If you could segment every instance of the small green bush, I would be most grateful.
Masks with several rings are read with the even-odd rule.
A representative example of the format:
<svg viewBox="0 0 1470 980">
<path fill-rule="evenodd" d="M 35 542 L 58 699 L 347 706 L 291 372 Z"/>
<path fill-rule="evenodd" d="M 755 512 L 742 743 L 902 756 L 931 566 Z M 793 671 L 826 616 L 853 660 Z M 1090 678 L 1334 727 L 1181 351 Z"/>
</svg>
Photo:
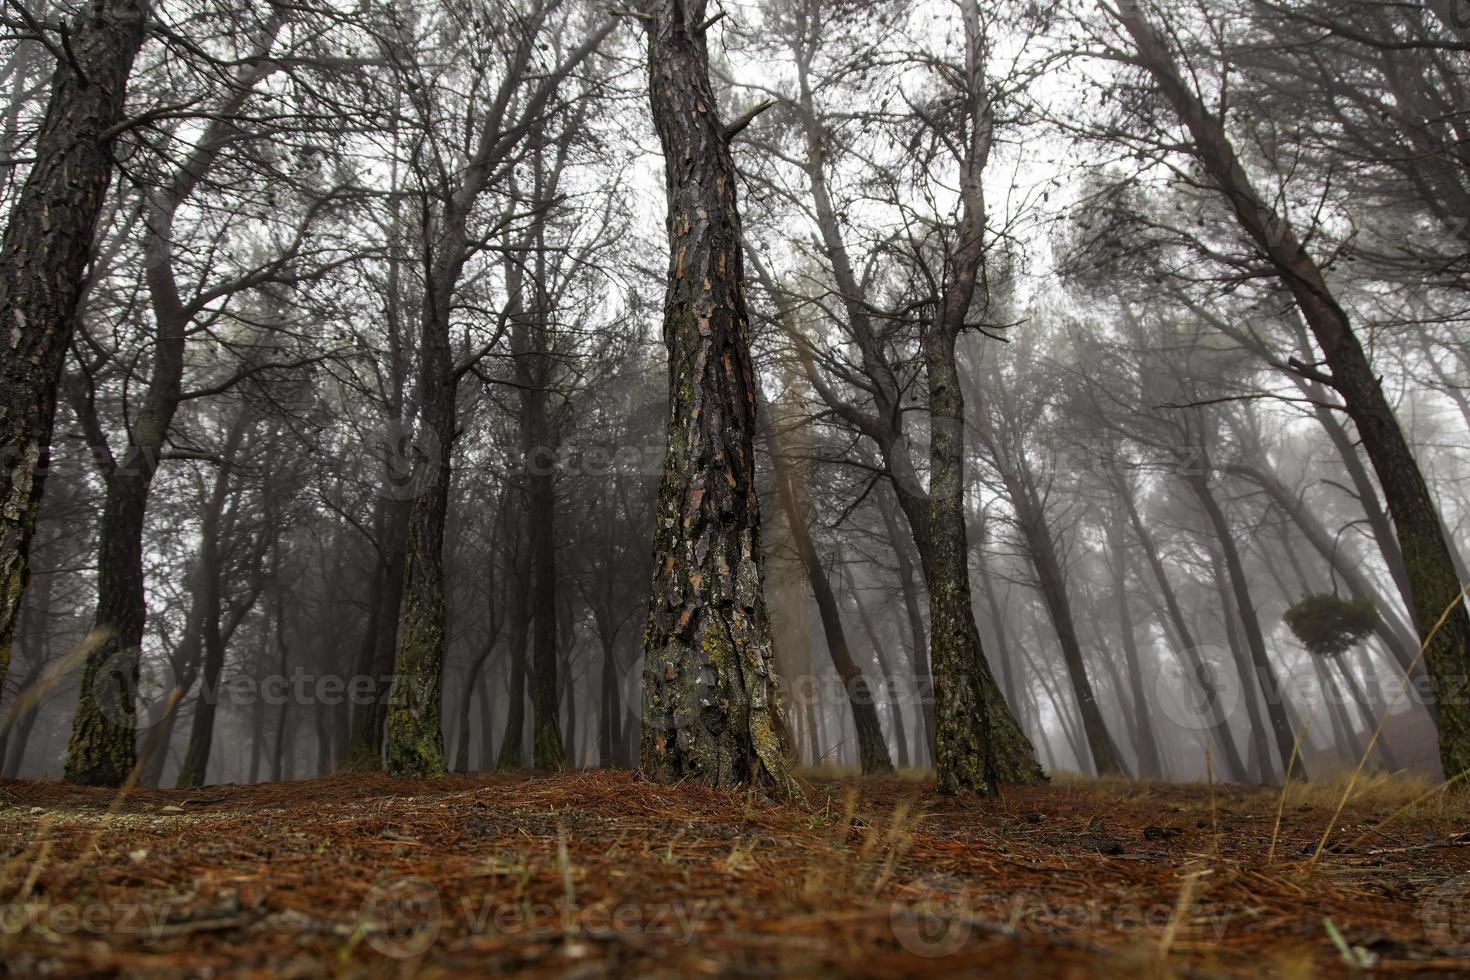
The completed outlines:
<svg viewBox="0 0 1470 980">
<path fill-rule="evenodd" d="M 1295 635 L 1312 654 L 1326 657 L 1338 655 L 1360 642 L 1377 627 L 1379 619 L 1374 603 L 1368 598 L 1346 599 L 1330 594 L 1307 595 L 1285 611 L 1284 620 Z"/>
</svg>

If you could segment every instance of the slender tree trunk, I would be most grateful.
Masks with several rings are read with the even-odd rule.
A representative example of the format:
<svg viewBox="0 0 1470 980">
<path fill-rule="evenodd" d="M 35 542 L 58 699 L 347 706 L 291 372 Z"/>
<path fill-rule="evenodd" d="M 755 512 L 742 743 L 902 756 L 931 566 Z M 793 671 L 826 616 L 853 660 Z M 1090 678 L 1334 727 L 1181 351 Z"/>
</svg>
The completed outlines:
<svg viewBox="0 0 1470 980">
<path fill-rule="evenodd" d="M 1266 711 L 1283 770 L 1289 778 L 1306 779 L 1306 770 L 1300 759 L 1292 760 L 1295 735 L 1287 718 L 1284 687 L 1280 683 L 1266 651 L 1264 638 L 1234 535 L 1208 483 L 1208 477 L 1203 473 L 1188 473 L 1185 477 L 1215 533 L 1218 546 L 1225 562 L 1227 579 L 1234 598 L 1236 610 L 1255 674 L 1265 698 Z"/>
<path fill-rule="evenodd" d="M 531 563 L 529 547 L 524 544 L 523 522 L 518 517 L 507 531 L 517 542 L 507 597 L 508 607 L 506 612 L 507 644 L 510 661 L 508 700 L 505 728 L 496 767 L 501 770 L 520 769 L 524 764 L 524 746 L 527 652 L 527 643 L 530 627 Z M 523 493 L 520 485 L 512 484 L 506 492 Z M 518 515 L 526 511 L 517 506 L 513 511 Z"/>
<path fill-rule="evenodd" d="M 262 698 L 257 697 L 254 702 L 251 713 L 251 745 L 247 783 L 254 784 L 259 781 L 260 770 L 264 752 L 265 730 L 265 704 Z"/>
<path fill-rule="evenodd" d="M 1372 600 L 1380 616 L 1375 631 L 1409 677 L 1416 677 L 1423 673 L 1422 664 L 1417 663 L 1417 644 L 1410 629 L 1368 579 L 1356 557 L 1332 536 L 1305 503 L 1293 496 L 1269 468 L 1232 464 L 1224 468 L 1226 472 L 1242 476 L 1263 489 L 1273 502 L 1293 521 L 1304 537 L 1328 564 L 1334 574 L 1342 579 L 1352 597 Z"/>
<path fill-rule="evenodd" d="M 404 582 L 410 500 L 388 495 L 385 499 L 385 530 L 380 540 L 381 562 L 378 572 L 380 579 L 375 592 L 370 598 L 375 604 L 375 631 L 371 641 L 371 655 L 363 674 L 369 680 L 362 685 L 363 699 L 354 712 L 351 740 L 348 748 L 346 769 L 365 773 L 383 768 L 383 748 L 397 647 Z"/>
<path fill-rule="evenodd" d="M 1181 658 L 1188 666 L 1198 687 L 1198 694 L 1207 700 L 1201 710 L 1209 712 L 1207 724 L 1224 759 L 1230 779 L 1244 781 L 1248 776 L 1248 771 L 1233 738 L 1226 709 L 1211 667 L 1205 663 L 1186 620 L 1152 535 L 1143 522 L 1130 486 L 1124 483 L 1116 488 L 1135 535 L 1140 544 L 1166 608 L 1168 619 L 1180 647 Z"/>
<path fill-rule="evenodd" d="M 533 765 L 537 770 L 556 771 L 566 768 L 567 762 L 560 724 L 560 702 L 558 686 L 558 605 L 555 539 L 554 483 L 549 460 L 542 460 L 530 477 L 527 530 L 532 568 L 534 614 L 532 695 Z M 574 734 L 568 725 L 568 744 L 575 746 Z M 544 451 L 547 443 L 538 439 L 536 452 Z M 545 424 L 535 427 L 533 431 L 546 432 Z"/>
<path fill-rule="evenodd" d="M 5 729 L 7 737 L 4 748 L 0 750 L 0 774 L 5 778 L 16 778 L 21 768 L 30 739 L 40 715 L 40 703 L 17 700 L 8 706 L 8 710 L 0 713 L 0 723 Z M 42 680 L 50 653 L 37 649 L 38 659 L 23 677 L 19 690 L 25 691 Z M 35 610 L 49 604 L 49 598 L 28 608 L 26 615 L 28 619 L 34 615 Z M 52 591 L 48 585 L 41 588 L 43 594 Z M 49 647 L 49 641 L 37 645 L 41 648 Z M 11 709 L 19 711 L 18 716 L 9 714 Z M 55 576 L 47 576 L 48 581 Z"/>
<path fill-rule="evenodd" d="M 1330 666 L 1323 663 L 1323 658 L 1312 655 L 1311 660 L 1327 705 L 1332 729 L 1339 756 L 1350 766 L 1356 765 L 1361 756 L 1362 745 L 1357 738 L 1355 729 L 1348 719 L 1343 706 L 1343 699 Z"/>
<path fill-rule="evenodd" d="M 932 752 L 934 733 L 934 723 L 932 697 L 932 677 L 929 669 L 927 641 L 927 627 L 923 619 L 913 563 L 909 551 L 910 544 L 901 533 L 887 487 L 879 486 L 874 490 L 887 535 L 897 563 L 905 615 L 910 637 L 910 655 L 914 685 L 908 689 L 917 695 L 924 735 L 923 746 Z M 919 754 L 915 753 L 915 762 L 919 761 Z"/>
<path fill-rule="evenodd" d="M 204 616 L 202 623 L 203 663 L 199 696 L 196 701 L 189 741 L 176 785 L 180 787 L 196 787 L 204 785 L 211 748 L 218 702 L 219 687 L 226 651 L 219 621 L 220 603 L 216 545 L 204 543 L 201 553 L 201 565 L 214 571 L 208 577 L 203 598 Z"/>
<path fill-rule="evenodd" d="M 1353 699 L 1369 739 L 1377 729 L 1379 722 L 1362 688 L 1340 655 L 1332 659 L 1334 665 L 1343 678 Z M 1375 747 L 1388 771 L 1392 772 L 1400 770 L 1401 766 L 1386 737 L 1380 734 Z"/>
<path fill-rule="evenodd" d="M 754 782 L 780 794 L 795 793 L 773 682 L 772 638 L 763 593 L 763 557 L 754 470 L 755 386 L 744 297 L 740 221 L 735 196 L 737 181 L 726 132 L 717 119 L 717 101 L 709 81 L 704 0 L 661 0 L 651 5 L 648 27 L 651 107 L 665 158 L 671 255 L 664 315 L 664 337 L 669 352 L 670 390 L 666 459 L 658 500 L 654 550 L 655 569 L 644 649 L 642 769 L 660 783 L 695 777 L 718 787 Z"/>
<path fill-rule="evenodd" d="M 1089 677 L 1076 628 L 1066 581 L 1044 511 L 1031 486 L 1029 474 L 1003 465 L 1003 476 L 1037 576 L 1039 589 L 1055 629 L 1096 772 L 1100 775 L 1112 775 L 1123 771 L 1112 736 L 1108 730 Z"/>
<path fill-rule="evenodd" d="M 860 768 L 865 775 L 891 773 L 893 768 L 871 690 L 861 669 L 854 660 L 848 645 L 837 599 L 812 538 L 807 515 L 809 502 L 797 483 L 782 440 L 778 437 L 773 423 L 767 417 L 766 432 L 777 491 L 801 563 L 816 602 L 827 648 L 833 666 L 846 691 L 857 740 Z"/>
<path fill-rule="evenodd" d="M 847 590 L 850 595 L 873 654 L 878 669 L 883 679 L 891 717 L 891 726 L 894 737 L 898 767 L 907 769 L 910 765 L 908 737 L 901 701 L 895 682 L 895 673 L 884 650 L 883 641 L 870 615 L 860 599 L 849 574 L 847 581 Z"/>
<path fill-rule="evenodd" d="M 0 245 L 0 318 L 8 334 L 0 359 L 0 451 L 4 457 L 3 505 L 0 509 L 0 682 L 9 664 L 12 635 L 28 579 L 27 560 L 48 467 L 60 374 L 73 330 L 98 221 L 112 174 L 114 136 L 124 117 L 125 87 L 143 38 L 149 8 L 145 0 L 100 0 L 81 9 L 64 34 L 68 57 L 58 61 L 52 75 L 50 101 L 33 145 L 35 161 L 14 205 Z M 103 687 L 102 696 L 127 707 L 116 727 L 131 731 L 131 698 L 136 682 L 136 655 L 126 653 L 107 664 L 94 663 L 82 691 Z M 76 772 L 86 781 L 111 782 L 115 770 L 132 765 L 131 745 L 109 729 L 96 731 L 96 756 Z"/>
<path fill-rule="evenodd" d="M 472 700 L 487 661 L 493 649 L 494 637 L 491 637 L 469 667 L 460 696 L 457 713 L 458 723 L 454 769 L 455 772 L 464 773 L 469 771 L 471 716 Z M 490 723 L 491 718 L 487 707 L 484 722 L 487 727 Z"/>
<path fill-rule="evenodd" d="M 608 768 L 616 765 L 615 754 L 619 732 L 619 719 L 622 712 L 621 699 L 621 683 L 615 655 L 615 636 L 600 630 L 599 637 L 601 648 L 601 681 L 600 712 L 598 730 L 598 766 Z"/>
<path fill-rule="evenodd" d="M 287 744 L 287 736 L 292 720 L 290 697 L 284 697 L 277 715 L 272 762 L 272 781 L 277 782 L 294 777 L 295 758 L 294 747 Z M 280 591 L 278 576 L 271 576 L 276 581 L 274 638 L 277 654 L 277 677 L 288 678 L 289 648 L 286 637 L 286 613 L 284 593 Z"/>
<path fill-rule="evenodd" d="M 1152 721 L 1152 711 L 1143 679 L 1143 672 L 1127 585 L 1127 554 L 1124 548 L 1124 524 L 1115 517 L 1108 522 L 1107 534 L 1112 561 L 1113 597 L 1116 606 L 1130 692 L 1133 703 L 1131 717 L 1139 753 L 1140 770 L 1156 778 L 1161 778 L 1165 775 L 1156 735 Z"/>
</svg>

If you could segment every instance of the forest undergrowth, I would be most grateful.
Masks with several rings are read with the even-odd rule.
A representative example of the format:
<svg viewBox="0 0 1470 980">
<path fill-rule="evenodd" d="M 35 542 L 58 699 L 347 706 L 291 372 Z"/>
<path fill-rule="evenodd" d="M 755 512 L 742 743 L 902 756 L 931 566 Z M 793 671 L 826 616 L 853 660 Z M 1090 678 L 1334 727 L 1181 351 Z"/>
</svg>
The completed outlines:
<svg viewBox="0 0 1470 980">
<path fill-rule="evenodd" d="M 1349 788 L 1346 780 L 1279 789 L 1062 778 L 1041 788 L 1008 788 L 995 800 L 940 797 L 921 779 L 864 780 L 808 772 L 806 808 L 691 784 L 662 787 L 627 771 L 594 770 L 555 775 L 485 774 L 422 782 L 367 774 L 288 783 L 118 792 L 48 782 L 0 783 L 0 961 L 16 975 L 442 976 L 510 972 L 549 976 L 750 974 L 951 975 L 996 969 L 1008 976 L 1318 975 L 1470 971 L 1470 836 L 1463 819 L 1466 795 L 1401 777 L 1363 777 Z"/>
</svg>

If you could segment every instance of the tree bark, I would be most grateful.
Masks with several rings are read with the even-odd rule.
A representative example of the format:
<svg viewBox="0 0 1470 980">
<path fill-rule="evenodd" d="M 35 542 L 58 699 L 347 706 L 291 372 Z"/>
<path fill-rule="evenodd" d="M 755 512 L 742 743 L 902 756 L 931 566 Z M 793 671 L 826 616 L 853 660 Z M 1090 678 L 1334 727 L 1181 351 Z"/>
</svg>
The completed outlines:
<svg viewBox="0 0 1470 980">
<path fill-rule="evenodd" d="M 67 29 L 68 59 L 55 65 L 47 109 L 34 144 L 35 161 L 17 198 L 0 245 L 0 322 L 5 323 L 6 343 L 0 356 L 0 450 L 4 455 L 3 497 L 0 501 L 0 682 L 8 667 L 15 622 L 29 577 L 27 560 L 48 467 L 59 380 L 72 335 L 99 217 L 113 170 L 112 144 L 124 116 L 126 84 L 142 41 L 149 8 L 146 0 L 104 0 L 81 9 Z M 136 655 L 124 655 L 101 677 L 96 664 L 82 688 L 105 687 L 104 696 L 130 704 L 136 681 Z M 110 732 L 98 732 L 96 762 L 77 772 L 107 782 L 115 770 L 132 768 L 132 748 Z"/>
<path fill-rule="evenodd" d="M 654 780 L 671 783 L 689 776 L 722 788 L 752 782 L 780 795 L 796 794 L 775 691 L 772 640 L 763 591 L 764 565 L 754 467 L 755 381 L 750 357 L 735 169 L 708 73 L 704 0 L 660 0 L 649 7 L 648 48 L 651 110 L 665 158 L 670 262 L 663 323 L 671 376 L 666 457 L 659 493 L 654 543 L 655 569 L 644 646 L 642 768 Z"/>
</svg>

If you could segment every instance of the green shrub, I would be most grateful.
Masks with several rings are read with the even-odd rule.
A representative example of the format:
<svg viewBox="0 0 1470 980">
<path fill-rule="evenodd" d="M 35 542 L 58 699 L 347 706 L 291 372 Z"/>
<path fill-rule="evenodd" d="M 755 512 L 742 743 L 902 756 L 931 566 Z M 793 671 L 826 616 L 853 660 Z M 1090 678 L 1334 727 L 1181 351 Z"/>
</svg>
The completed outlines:
<svg viewBox="0 0 1470 980">
<path fill-rule="evenodd" d="M 1342 653 L 1361 641 L 1377 627 L 1379 618 L 1372 600 L 1367 598 L 1346 599 L 1330 594 L 1307 595 L 1285 611 L 1284 620 L 1308 651 L 1319 656 L 1334 656 Z"/>
</svg>

